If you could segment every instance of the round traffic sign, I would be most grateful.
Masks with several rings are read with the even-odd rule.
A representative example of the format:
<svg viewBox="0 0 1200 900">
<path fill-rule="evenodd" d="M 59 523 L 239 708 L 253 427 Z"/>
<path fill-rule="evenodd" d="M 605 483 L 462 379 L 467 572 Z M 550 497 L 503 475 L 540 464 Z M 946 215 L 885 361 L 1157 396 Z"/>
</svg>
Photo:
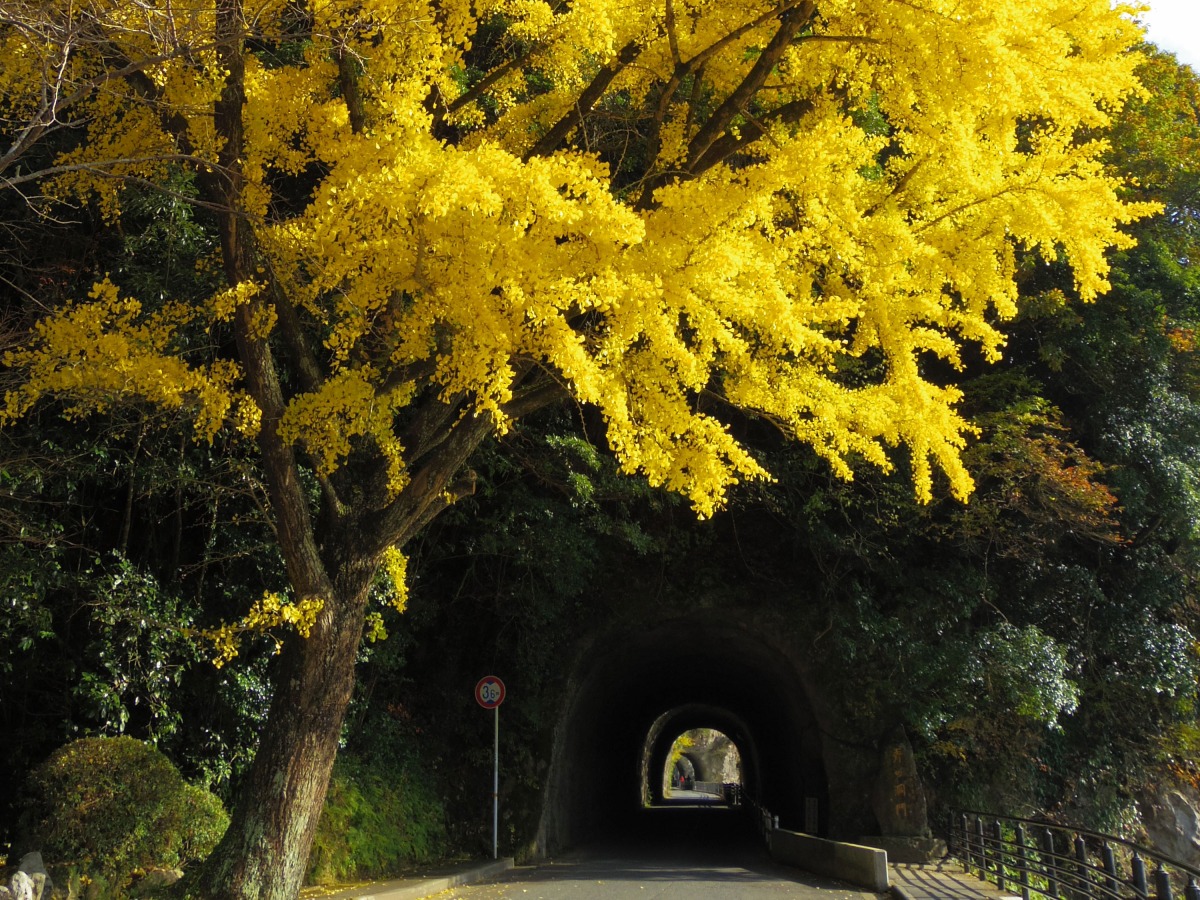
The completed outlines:
<svg viewBox="0 0 1200 900">
<path fill-rule="evenodd" d="M 497 707 L 504 701 L 506 694 L 505 686 L 502 680 L 495 676 L 486 676 L 480 679 L 475 688 L 475 698 L 479 705 L 487 709 L 493 709 Z"/>
</svg>

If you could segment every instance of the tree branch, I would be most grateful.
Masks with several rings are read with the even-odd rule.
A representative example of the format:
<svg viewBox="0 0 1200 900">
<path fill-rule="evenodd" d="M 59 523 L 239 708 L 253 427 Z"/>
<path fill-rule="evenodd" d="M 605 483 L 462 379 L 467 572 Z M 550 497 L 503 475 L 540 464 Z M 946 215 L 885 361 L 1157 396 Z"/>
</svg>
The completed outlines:
<svg viewBox="0 0 1200 900">
<path fill-rule="evenodd" d="M 524 391 L 523 391 L 502 407 L 502 411 L 508 416 L 514 419 L 520 418 L 566 399 L 569 395 L 567 388 L 554 378 L 547 376 Z"/>
<path fill-rule="evenodd" d="M 411 480 L 398 497 L 382 510 L 366 515 L 358 530 L 361 534 L 369 536 L 370 543 L 366 550 L 369 555 L 376 555 L 391 546 L 402 546 L 436 515 L 456 499 L 447 487 L 481 443 L 494 428 L 490 416 L 468 413 L 455 423 L 428 464 L 413 474 Z"/>
<path fill-rule="evenodd" d="M 759 16 L 727 34 L 685 62 L 678 62 L 660 97 L 647 145 L 649 149 L 647 173 L 642 180 L 642 192 L 634 208 L 643 211 L 652 207 L 654 192 L 669 181 L 675 175 L 685 174 L 681 172 L 652 172 L 660 149 L 659 135 L 671 101 L 684 80 L 691 74 L 695 77 L 688 112 L 688 122 L 684 133 L 689 133 L 701 73 L 706 62 L 718 53 L 730 46 L 746 34 L 775 18 L 785 15 L 811 0 L 790 0 L 783 5 Z M 751 98 L 762 86 L 769 72 L 769 67 L 762 75 L 757 86 L 748 94 Z M 711 166 L 711 162 L 696 172 L 689 163 L 686 174 L 700 174 Z M 746 89 L 751 77 L 757 77 L 753 69 L 738 90 Z M 801 26 L 811 15 L 801 12 Z M 693 144 L 704 133 L 703 129 L 693 140 Z M 725 158 L 730 154 L 726 152 L 718 158 Z M 783 42 L 780 56 L 787 45 Z M 761 128 L 754 139 L 763 134 Z M 713 115 L 720 115 L 724 106 Z M 744 105 L 734 112 L 745 110 Z M 672 21 L 668 17 L 668 29 Z M 713 140 L 717 140 L 715 131 Z M 689 160 L 692 153 L 689 149 Z"/>
<path fill-rule="evenodd" d="M 773 9 L 746 23 L 721 38 L 687 61 L 686 65 L 693 69 L 706 63 L 710 58 L 728 47 L 746 34 L 770 21 L 787 13 L 799 6 L 810 2 L 810 0 L 790 0 L 777 8 Z"/>
<path fill-rule="evenodd" d="M 134 176 L 115 173 L 111 169 L 115 166 L 157 162 L 188 162 L 205 167 L 211 167 L 212 161 L 182 153 L 176 154 L 158 154 L 149 156 L 107 159 L 83 163 L 66 164 L 48 167 L 32 172 L 10 178 L 0 175 L 0 186 L 9 188 L 70 172 L 85 172 L 102 177 L 129 180 L 142 183 L 176 199 L 182 199 L 201 207 L 215 211 L 224 211 L 224 207 L 218 206 L 210 202 L 198 201 Z"/>
<path fill-rule="evenodd" d="M 280 332 L 299 377 L 301 389 L 306 392 L 315 392 L 323 382 L 323 374 L 316 355 L 312 350 L 304 334 L 297 307 L 288 296 L 271 265 L 268 261 L 266 267 L 270 293 L 279 324 Z"/>
<path fill-rule="evenodd" d="M 451 114 L 477 100 L 498 81 L 515 69 L 520 67 L 531 58 L 535 49 L 531 47 L 519 56 L 510 59 L 493 69 L 471 88 L 446 105 L 446 112 Z"/>
<path fill-rule="evenodd" d="M 332 598 L 333 587 L 321 558 L 307 496 L 300 481 L 294 449 L 277 434 L 285 406 L 281 382 L 269 341 L 258 333 L 256 321 L 261 301 L 254 300 L 237 308 L 234 317 L 234 333 L 248 391 L 262 412 L 262 422 L 257 439 L 262 455 L 265 477 L 271 499 L 274 522 L 290 583 L 297 592 Z M 241 163 L 244 153 L 243 106 L 245 102 L 245 67 L 242 45 L 244 23 L 239 0 L 217 0 L 218 61 L 228 73 L 220 98 L 214 104 L 214 125 L 224 142 L 219 152 L 220 176 L 202 179 L 207 190 L 213 191 L 226 211 L 217 217 L 227 283 L 234 285 L 253 278 L 256 268 L 254 241 L 249 223 L 237 211 L 242 188 Z"/>
<path fill-rule="evenodd" d="M 751 101 L 801 29 L 811 21 L 815 8 L 814 0 L 803 0 L 800 4 L 783 13 L 780 26 L 747 75 L 700 129 L 689 145 L 687 168 L 689 172 L 702 160 L 718 137 L 725 132 L 731 122 Z"/>
<path fill-rule="evenodd" d="M 666 0 L 665 7 L 665 27 L 672 59 L 677 69 L 683 65 L 676 30 L 676 20 L 673 0 Z"/>
<path fill-rule="evenodd" d="M 744 112 L 746 122 L 740 129 L 740 134 L 736 136 L 728 131 L 712 143 L 702 158 L 695 162 L 689 171 L 691 175 L 698 176 L 760 138 L 766 133 L 766 125 L 772 122 L 795 123 L 815 109 L 815 101 L 806 98 L 787 103 L 758 117 L 753 117 Z"/>
<path fill-rule="evenodd" d="M 347 109 L 352 133 L 356 135 L 361 134 L 365 127 L 365 113 L 362 96 L 358 81 L 357 58 L 343 46 L 339 48 L 337 53 L 339 89 Z"/>
<path fill-rule="evenodd" d="M 399 440 L 404 449 L 407 464 L 411 468 L 439 446 L 446 438 L 455 419 L 461 415 L 461 397 L 455 397 L 451 403 L 444 402 L 437 394 L 435 385 L 431 385 L 427 388 L 428 394 L 412 419 L 408 422 L 399 435 Z"/>
<path fill-rule="evenodd" d="M 636 59 L 641 49 L 638 43 L 631 41 L 620 50 L 614 60 L 600 70 L 569 110 L 524 156 L 526 161 L 538 156 L 546 156 L 553 152 L 571 131 L 580 124 L 584 117 L 599 100 L 617 75 L 628 65 Z"/>
</svg>

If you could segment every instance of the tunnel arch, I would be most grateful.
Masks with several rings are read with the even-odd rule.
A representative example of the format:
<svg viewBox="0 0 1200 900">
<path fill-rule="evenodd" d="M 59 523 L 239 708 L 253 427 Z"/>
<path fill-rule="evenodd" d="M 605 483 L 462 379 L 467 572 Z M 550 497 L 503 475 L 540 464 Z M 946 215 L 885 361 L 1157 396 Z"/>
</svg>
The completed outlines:
<svg viewBox="0 0 1200 900">
<path fill-rule="evenodd" d="M 663 765 L 672 740 L 690 727 L 712 727 L 729 736 L 741 754 L 747 794 L 770 807 L 786 826 L 803 827 L 807 800 L 816 800 L 822 829 L 829 795 L 822 759 L 821 734 L 800 672 L 787 655 L 766 636 L 726 616 L 697 614 L 643 626 L 615 629 L 597 638 L 578 660 L 556 733 L 534 853 L 548 854 L 620 831 L 646 804 L 645 788 L 652 765 Z"/>
</svg>

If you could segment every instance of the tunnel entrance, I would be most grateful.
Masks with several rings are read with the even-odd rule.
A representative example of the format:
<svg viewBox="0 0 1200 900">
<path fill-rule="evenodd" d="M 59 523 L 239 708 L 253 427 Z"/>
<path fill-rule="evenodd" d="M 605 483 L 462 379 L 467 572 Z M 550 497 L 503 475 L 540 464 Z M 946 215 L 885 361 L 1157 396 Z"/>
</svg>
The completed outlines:
<svg viewBox="0 0 1200 900">
<path fill-rule="evenodd" d="M 614 632 L 597 641 L 576 666 L 573 692 L 558 726 L 536 847 L 538 852 L 549 854 L 628 831 L 638 817 L 670 805 L 667 789 L 673 747 L 681 736 L 700 729 L 718 731 L 736 754 L 738 781 L 746 797 L 769 808 L 785 827 L 823 834 L 827 820 L 828 790 L 823 764 L 820 733 L 807 692 L 795 665 L 765 638 L 725 616 L 697 616 Z M 714 775 L 718 755 L 686 757 L 695 775 Z"/>
</svg>

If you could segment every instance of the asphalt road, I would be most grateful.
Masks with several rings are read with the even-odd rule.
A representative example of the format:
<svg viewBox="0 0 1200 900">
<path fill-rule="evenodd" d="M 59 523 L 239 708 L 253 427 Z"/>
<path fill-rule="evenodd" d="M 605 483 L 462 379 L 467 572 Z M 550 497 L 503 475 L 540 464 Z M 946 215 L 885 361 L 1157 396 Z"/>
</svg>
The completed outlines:
<svg viewBox="0 0 1200 900">
<path fill-rule="evenodd" d="M 654 810 L 640 826 L 630 827 L 624 835 L 535 867 L 517 867 L 501 881 L 457 888 L 438 896 L 447 900 L 689 900 L 779 900 L 793 897 L 808 900 L 878 900 L 878 895 L 774 863 L 736 815 L 724 810 L 669 810 Z"/>
</svg>

